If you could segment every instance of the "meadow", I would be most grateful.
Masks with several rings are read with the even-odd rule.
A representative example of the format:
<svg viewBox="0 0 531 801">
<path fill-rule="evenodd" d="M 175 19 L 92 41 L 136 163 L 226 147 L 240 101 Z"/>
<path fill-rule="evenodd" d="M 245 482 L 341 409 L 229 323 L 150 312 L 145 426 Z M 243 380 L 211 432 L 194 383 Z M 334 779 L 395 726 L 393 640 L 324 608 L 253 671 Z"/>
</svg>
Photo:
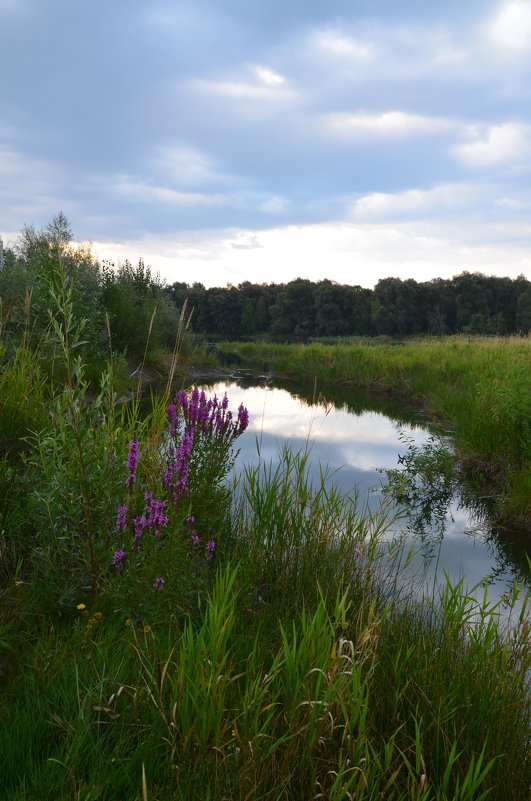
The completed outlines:
<svg viewBox="0 0 531 801">
<path fill-rule="evenodd" d="M 135 376 L 129 404 L 118 404 L 116 355 L 111 352 L 96 391 L 88 381 L 83 356 L 83 320 L 77 316 L 60 261 L 49 290 L 49 328 L 37 344 L 27 336 L 0 342 L 0 420 L 5 453 L 0 464 L 0 783 L 5 801 L 28 799 L 241 799 L 376 799 L 462 801 L 526 799 L 531 783 L 531 709 L 528 599 L 510 614 L 525 591 L 516 584 L 499 605 L 474 600 L 458 582 L 420 600 L 400 578 L 410 556 L 383 536 L 391 524 L 390 503 L 375 513 L 323 482 L 312 486 L 307 479 L 307 455 L 284 450 L 277 468 L 261 465 L 228 482 L 240 435 L 248 424 L 246 408 L 231 409 L 230 398 L 210 398 L 196 388 L 174 388 L 179 336 L 165 391 L 152 399 L 151 412 L 139 414 L 142 369 Z M 431 362 L 438 342 L 415 351 L 399 349 L 368 355 L 364 349 L 313 348 L 252 352 L 300 373 L 371 380 L 428 398 L 428 371 L 442 370 Z M 492 344 L 483 369 L 499 376 L 491 393 L 506 428 L 491 434 L 492 454 L 520 470 L 529 442 L 514 421 L 526 411 L 524 394 L 510 395 L 513 377 L 525 369 L 529 343 L 510 342 L 512 357 L 501 365 L 501 345 Z M 474 382 L 467 342 L 455 341 L 445 351 L 457 385 Z M 492 405 L 469 405 L 470 416 Z M 445 380 L 450 405 L 453 382 Z M 479 418 L 473 428 L 490 428 Z"/>
</svg>

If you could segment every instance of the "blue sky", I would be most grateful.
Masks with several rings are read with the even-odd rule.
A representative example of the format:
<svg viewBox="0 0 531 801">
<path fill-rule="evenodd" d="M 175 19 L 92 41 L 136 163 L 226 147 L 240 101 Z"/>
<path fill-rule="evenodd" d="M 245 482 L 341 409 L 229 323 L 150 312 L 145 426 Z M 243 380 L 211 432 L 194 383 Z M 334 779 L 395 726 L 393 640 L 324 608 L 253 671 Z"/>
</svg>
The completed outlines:
<svg viewBox="0 0 531 801">
<path fill-rule="evenodd" d="M 451 276 L 465 270 L 531 278 L 531 0 L 448 0 L 444 3 L 386 0 L 239 0 L 179 2 L 166 0 L 0 0 L 0 234 L 8 244 L 26 223 L 44 226 L 61 209 L 67 216 L 78 241 L 90 241 L 98 257 L 136 261 L 141 255 L 168 281 L 200 281 L 208 286 L 245 281 L 282 282 L 298 276 L 371 286 L 387 275 L 420 280 Z"/>
</svg>

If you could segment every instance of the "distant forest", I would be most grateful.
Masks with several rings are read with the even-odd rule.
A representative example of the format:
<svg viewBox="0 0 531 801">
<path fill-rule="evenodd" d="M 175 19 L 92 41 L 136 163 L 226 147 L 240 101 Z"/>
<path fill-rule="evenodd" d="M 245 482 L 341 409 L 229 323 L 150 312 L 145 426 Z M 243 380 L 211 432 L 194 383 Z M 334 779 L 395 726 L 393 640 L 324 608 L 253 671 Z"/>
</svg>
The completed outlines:
<svg viewBox="0 0 531 801">
<path fill-rule="evenodd" d="M 450 280 L 437 279 L 420 283 L 410 279 L 387 278 L 379 281 L 373 290 L 324 280 L 315 282 L 300 278 L 285 284 L 253 284 L 248 282 L 224 288 L 206 288 L 201 284 L 174 283 L 166 288 L 176 306 L 180 307 L 186 298 L 194 308 L 192 324 L 195 331 L 236 338 L 262 337 L 306 339 L 316 337 L 435 334 L 440 335 L 459 333 L 500 335 L 517 333 L 526 334 L 531 331 L 531 283 L 523 275 L 514 280 L 464 272 Z"/>
<path fill-rule="evenodd" d="M 191 330 L 203 338 L 249 339 L 258 338 L 305 341 L 316 337 L 441 335 L 458 333 L 494 335 L 531 333 L 531 282 L 521 275 L 515 280 L 464 272 L 450 280 L 436 279 L 426 282 L 389 278 L 379 281 L 373 289 L 338 284 L 330 280 L 315 282 L 300 278 L 285 284 L 253 284 L 249 282 L 223 288 L 206 288 L 200 283 L 164 283 L 141 259 L 135 267 L 128 260 L 116 267 L 109 262 L 99 263 L 89 250 L 74 246 L 68 220 L 60 213 L 41 232 L 27 225 L 13 247 L 6 248 L 0 273 L 0 337 L 19 336 L 23 328 L 37 340 L 49 323 L 50 292 L 54 291 L 54 275 L 58 251 L 71 284 L 77 315 L 84 318 L 88 348 L 101 351 L 108 347 L 106 316 L 109 320 L 114 349 L 131 353 L 142 352 L 151 325 L 151 347 L 172 347 L 178 326 L 180 313 L 186 300 Z"/>
</svg>

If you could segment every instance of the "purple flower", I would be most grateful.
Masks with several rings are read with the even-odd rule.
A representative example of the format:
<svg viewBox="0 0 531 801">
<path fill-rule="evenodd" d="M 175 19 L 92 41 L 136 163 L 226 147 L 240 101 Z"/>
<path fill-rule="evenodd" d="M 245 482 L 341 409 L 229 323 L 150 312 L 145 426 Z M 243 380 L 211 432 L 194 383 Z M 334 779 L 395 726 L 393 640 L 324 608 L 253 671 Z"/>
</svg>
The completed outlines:
<svg viewBox="0 0 531 801">
<path fill-rule="evenodd" d="M 214 553 L 215 547 L 215 543 L 212 539 L 207 542 L 206 549 L 206 561 L 209 562 L 212 560 Z"/>
<path fill-rule="evenodd" d="M 118 509 L 118 514 L 117 516 L 116 527 L 119 533 L 123 532 L 126 524 L 126 515 L 128 510 L 126 505 L 120 505 Z"/>
<path fill-rule="evenodd" d="M 144 518 L 141 516 L 137 516 L 139 517 L 134 518 L 133 523 L 135 534 L 134 541 L 137 546 L 137 550 L 139 550 L 140 546 L 138 542 L 142 535 L 142 531 L 144 527 Z"/>
<path fill-rule="evenodd" d="M 171 436 L 175 437 L 177 435 L 179 420 L 176 409 L 176 403 L 168 405 L 166 410 L 167 418 L 170 424 L 170 430 Z"/>
<path fill-rule="evenodd" d="M 153 585 L 156 589 L 161 589 L 164 583 L 164 578 L 160 577 L 157 577 Z"/>
<path fill-rule="evenodd" d="M 237 435 L 241 434 L 245 431 L 248 426 L 249 418 L 249 414 L 247 409 L 241 403 L 238 410 L 238 420 L 237 418 L 238 431 Z"/>
<path fill-rule="evenodd" d="M 214 395 L 210 400 L 198 387 L 193 387 L 188 394 L 184 389 L 177 392 L 166 411 L 170 426 L 171 439 L 168 454 L 168 459 L 164 476 L 164 485 L 173 503 L 178 503 L 183 494 L 190 491 L 190 486 L 196 486 L 203 473 L 209 474 L 209 480 L 215 484 L 219 483 L 231 468 L 237 455 L 231 449 L 232 443 L 247 428 L 249 416 L 243 404 L 239 406 L 237 419 L 228 408 L 229 402 L 227 394 L 220 400 Z"/>
<path fill-rule="evenodd" d="M 127 465 L 129 471 L 129 475 L 127 479 L 126 484 L 129 488 L 135 483 L 136 479 L 136 472 L 138 460 L 138 442 L 135 437 L 130 441 L 128 458 Z"/>
<path fill-rule="evenodd" d="M 157 501 L 150 492 L 145 492 L 145 501 L 146 501 L 143 518 L 143 528 L 154 528 L 165 527 L 168 522 L 168 518 L 165 512 L 166 501 Z"/>
<path fill-rule="evenodd" d="M 193 434 L 185 431 L 182 436 L 177 452 L 174 451 L 164 475 L 164 483 L 171 495 L 174 503 L 178 501 L 187 488 L 189 472 L 189 460 L 193 445 Z"/>
<path fill-rule="evenodd" d="M 125 554 L 123 549 L 119 548 L 114 554 L 113 559 L 113 564 L 117 571 L 121 570 L 123 566 L 122 561 Z"/>
</svg>

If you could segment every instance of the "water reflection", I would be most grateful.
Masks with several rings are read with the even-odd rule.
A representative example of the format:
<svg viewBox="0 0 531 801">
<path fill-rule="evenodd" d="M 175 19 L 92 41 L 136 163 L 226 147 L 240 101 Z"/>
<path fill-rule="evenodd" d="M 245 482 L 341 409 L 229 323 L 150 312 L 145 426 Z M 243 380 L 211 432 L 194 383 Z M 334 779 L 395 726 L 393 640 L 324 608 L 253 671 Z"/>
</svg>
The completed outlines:
<svg viewBox="0 0 531 801">
<path fill-rule="evenodd" d="M 384 476 L 403 467 L 410 448 L 430 451 L 436 441 L 418 412 L 404 407 L 388 397 L 376 398 L 359 393 L 346 395 L 335 388 L 327 389 L 325 401 L 310 387 L 295 389 L 271 385 L 265 380 L 259 385 L 248 378 L 244 381 L 217 382 L 208 388 L 219 396 L 227 392 L 232 409 L 244 402 L 250 413 L 250 427 L 238 441 L 240 449 L 239 464 L 276 463 L 281 445 L 288 440 L 294 450 L 310 451 L 309 469 L 310 479 L 317 484 L 323 468 L 343 493 L 366 498 L 371 509 L 376 509 L 384 495 Z M 516 577 L 519 581 L 529 581 L 524 541 L 492 528 L 480 503 L 463 492 L 463 481 L 453 472 L 450 477 L 432 475 L 433 493 L 422 492 L 416 477 L 417 493 L 410 497 L 422 503 L 406 503 L 408 514 L 390 536 L 399 536 L 419 549 L 411 569 L 424 579 L 424 590 L 448 575 L 454 583 L 463 577 L 465 587 L 472 588 L 488 576 L 487 595 L 492 602 L 505 595 Z M 477 587 L 476 596 L 484 595 L 482 587 Z"/>
</svg>

